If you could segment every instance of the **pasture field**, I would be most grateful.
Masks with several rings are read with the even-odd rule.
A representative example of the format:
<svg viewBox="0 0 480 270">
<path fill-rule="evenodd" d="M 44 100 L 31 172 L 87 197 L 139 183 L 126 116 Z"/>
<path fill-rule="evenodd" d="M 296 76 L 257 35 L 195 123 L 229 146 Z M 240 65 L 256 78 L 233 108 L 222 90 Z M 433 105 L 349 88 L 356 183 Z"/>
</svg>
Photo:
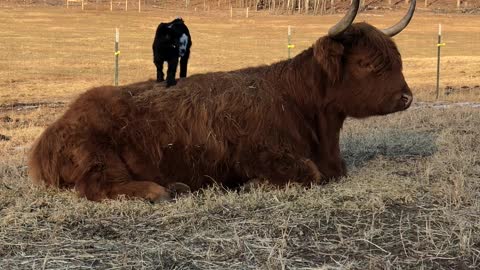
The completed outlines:
<svg viewBox="0 0 480 270">
<path fill-rule="evenodd" d="M 157 23 L 182 15 L 191 29 L 193 40 L 192 55 L 189 67 L 190 74 L 235 69 L 248 66 L 271 63 L 286 58 L 286 30 L 289 23 L 293 28 L 294 55 L 310 45 L 342 16 L 271 16 L 253 13 L 249 19 L 237 17 L 230 19 L 227 14 L 179 11 L 119 12 L 65 10 L 61 8 L 1 8 L 0 16 L 0 269 L 480 269 L 480 108 L 472 106 L 434 107 L 435 89 L 437 23 L 443 24 L 447 46 L 443 48 L 441 92 L 440 99 L 447 102 L 480 102 L 480 15 L 445 15 L 417 12 L 410 26 L 395 39 L 403 56 L 405 73 L 416 99 L 410 110 L 384 117 L 375 117 L 363 120 L 349 119 L 345 124 L 341 138 L 341 148 L 349 169 L 349 176 L 330 184 L 304 189 L 294 185 L 278 190 L 263 187 L 250 191 L 234 192 L 213 188 L 179 198 L 175 202 L 154 205 L 141 201 L 114 201 L 94 203 L 77 198 L 74 193 L 33 187 L 27 177 L 26 154 L 31 144 L 44 128 L 64 112 L 66 104 L 88 88 L 113 82 L 113 40 L 115 27 L 120 27 L 120 83 L 124 84 L 155 77 L 151 53 L 151 44 Z M 403 13 L 378 13 L 359 14 L 357 21 L 365 20 L 379 27 L 386 27 L 397 21 Z"/>
</svg>

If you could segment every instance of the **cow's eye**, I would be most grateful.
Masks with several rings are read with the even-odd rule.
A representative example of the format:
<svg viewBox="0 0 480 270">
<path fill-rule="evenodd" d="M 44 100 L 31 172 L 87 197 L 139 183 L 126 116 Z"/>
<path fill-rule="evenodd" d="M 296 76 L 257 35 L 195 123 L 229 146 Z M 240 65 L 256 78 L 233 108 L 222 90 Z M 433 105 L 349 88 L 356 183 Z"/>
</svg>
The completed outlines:
<svg viewBox="0 0 480 270">
<path fill-rule="evenodd" d="M 357 61 L 358 66 L 362 68 L 369 68 L 371 67 L 371 63 L 370 62 L 363 59 L 361 59 Z"/>
</svg>

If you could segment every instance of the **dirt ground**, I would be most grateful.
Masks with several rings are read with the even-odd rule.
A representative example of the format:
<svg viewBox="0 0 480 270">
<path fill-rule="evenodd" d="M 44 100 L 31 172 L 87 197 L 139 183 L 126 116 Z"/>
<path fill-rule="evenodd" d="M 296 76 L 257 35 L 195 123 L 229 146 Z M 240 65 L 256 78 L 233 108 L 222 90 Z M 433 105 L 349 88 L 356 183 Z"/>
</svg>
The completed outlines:
<svg viewBox="0 0 480 270">
<path fill-rule="evenodd" d="M 34 188 L 27 177 L 26 154 L 32 142 L 46 126 L 60 116 L 69 102 L 89 87 L 113 83 L 113 42 L 115 26 L 120 28 L 120 83 L 124 84 L 155 77 L 150 48 L 156 25 L 179 15 L 185 19 L 191 30 L 194 41 L 189 69 L 192 74 L 270 63 L 287 58 L 286 33 L 288 24 L 293 28 L 294 55 L 311 45 L 342 15 L 316 16 L 271 16 L 253 13 L 248 19 L 237 16 L 231 20 L 228 14 L 181 11 L 116 12 L 67 10 L 60 8 L 9 8 L 0 9 L 0 205 L 0 269 L 309 269 L 480 269 L 480 71 L 480 51 L 476 48 L 480 38 L 480 16 L 419 12 L 407 29 L 395 38 L 403 56 L 405 74 L 415 96 L 414 105 L 406 112 L 363 120 L 348 119 L 342 132 L 341 147 L 348 166 L 349 176 L 331 184 L 304 189 L 295 185 L 279 190 L 262 188 L 249 192 L 229 192 L 213 188 L 181 198 L 173 203 L 152 205 L 142 201 L 117 201 L 93 203 L 77 198 L 73 192 Z M 390 26 L 404 14 L 396 12 L 369 11 L 359 15 L 357 21 L 367 21 L 379 27 Z M 437 23 L 442 23 L 446 45 L 442 50 L 442 58 L 440 103 L 435 103 Z M 451 102 L 469 102 L 454 106 Z"/>
</svg>

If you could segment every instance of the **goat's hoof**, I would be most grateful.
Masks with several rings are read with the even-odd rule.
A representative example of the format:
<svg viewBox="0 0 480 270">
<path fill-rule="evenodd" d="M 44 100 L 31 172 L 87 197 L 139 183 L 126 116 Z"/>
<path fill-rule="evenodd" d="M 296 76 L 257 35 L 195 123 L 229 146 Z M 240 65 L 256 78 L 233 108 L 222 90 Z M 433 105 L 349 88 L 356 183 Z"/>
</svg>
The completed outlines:
<svg viewBox="0 0 480 270">
<path fill-rule="evenodd" d="M 174 81 L 167 81 L 166 87 L 167 86 L 168 87 L 173 86 L 177 84 L 176 80 L 172 80 Z"/>
</svg>

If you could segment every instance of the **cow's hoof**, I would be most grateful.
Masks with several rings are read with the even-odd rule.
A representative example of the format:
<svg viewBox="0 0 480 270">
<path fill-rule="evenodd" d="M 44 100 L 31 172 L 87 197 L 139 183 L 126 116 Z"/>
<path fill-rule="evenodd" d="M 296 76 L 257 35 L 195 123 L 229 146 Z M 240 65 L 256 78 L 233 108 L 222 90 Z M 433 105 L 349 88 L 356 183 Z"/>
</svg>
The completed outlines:
<svg viewBox="0 0 480 270">
<path fill-rule="evenodd" d="M 158 79 L 158 77 L 156 81 L 160 83 L 160 82 L 164 82 L 165 81 L 162 77 L 162 79 Z"/>
<path fill-rule="evenodd" d="M 173 197 L 169 195 L 167 197 L 167 195 L 165 196 L 160 196 L 154 199 L 149 199 L 148 201 L 152 204 L 162 203 L 167 202 L 171 202 L 173 199 Z"/>
<path fill-rule="evenodd" d="M 168 186 L 168 188 L 170 191 L 171 196 L 173 197 L 177 195 L 181 195 L 187 193 L 191 193 L 191 188 L 187 185 L 183 183 L 179 182 L 175 182 Z"/>
<path fill-rule="evenodd" d="M 256 189 L 263 187 L 269 186 L 269 182 L 264 179 L 260 178 L 253 178 L 245 183 L 243 186 L 243 190 L 247 192 L 250 192 Z"/>
<path fill-rule="evenodd" d="M 309 159 L 305 159 L 304 162 L 307 167 L 309 170 L 309 175 L 313 181 L 314 183 L 318 183 L 318 184 L 322 183 L 325 179 L 325 177 L 319 170 L 317 166 L 313 161 Z"/>
<path fill-rule="evenodd" d="M 167 202 L 172 200 L 172 197 L 169 191 L 163 187 L 159 186 L 151 190 L 146 194 L 146 199 L 152 203 L 156 203 Z"/>
</svg>

